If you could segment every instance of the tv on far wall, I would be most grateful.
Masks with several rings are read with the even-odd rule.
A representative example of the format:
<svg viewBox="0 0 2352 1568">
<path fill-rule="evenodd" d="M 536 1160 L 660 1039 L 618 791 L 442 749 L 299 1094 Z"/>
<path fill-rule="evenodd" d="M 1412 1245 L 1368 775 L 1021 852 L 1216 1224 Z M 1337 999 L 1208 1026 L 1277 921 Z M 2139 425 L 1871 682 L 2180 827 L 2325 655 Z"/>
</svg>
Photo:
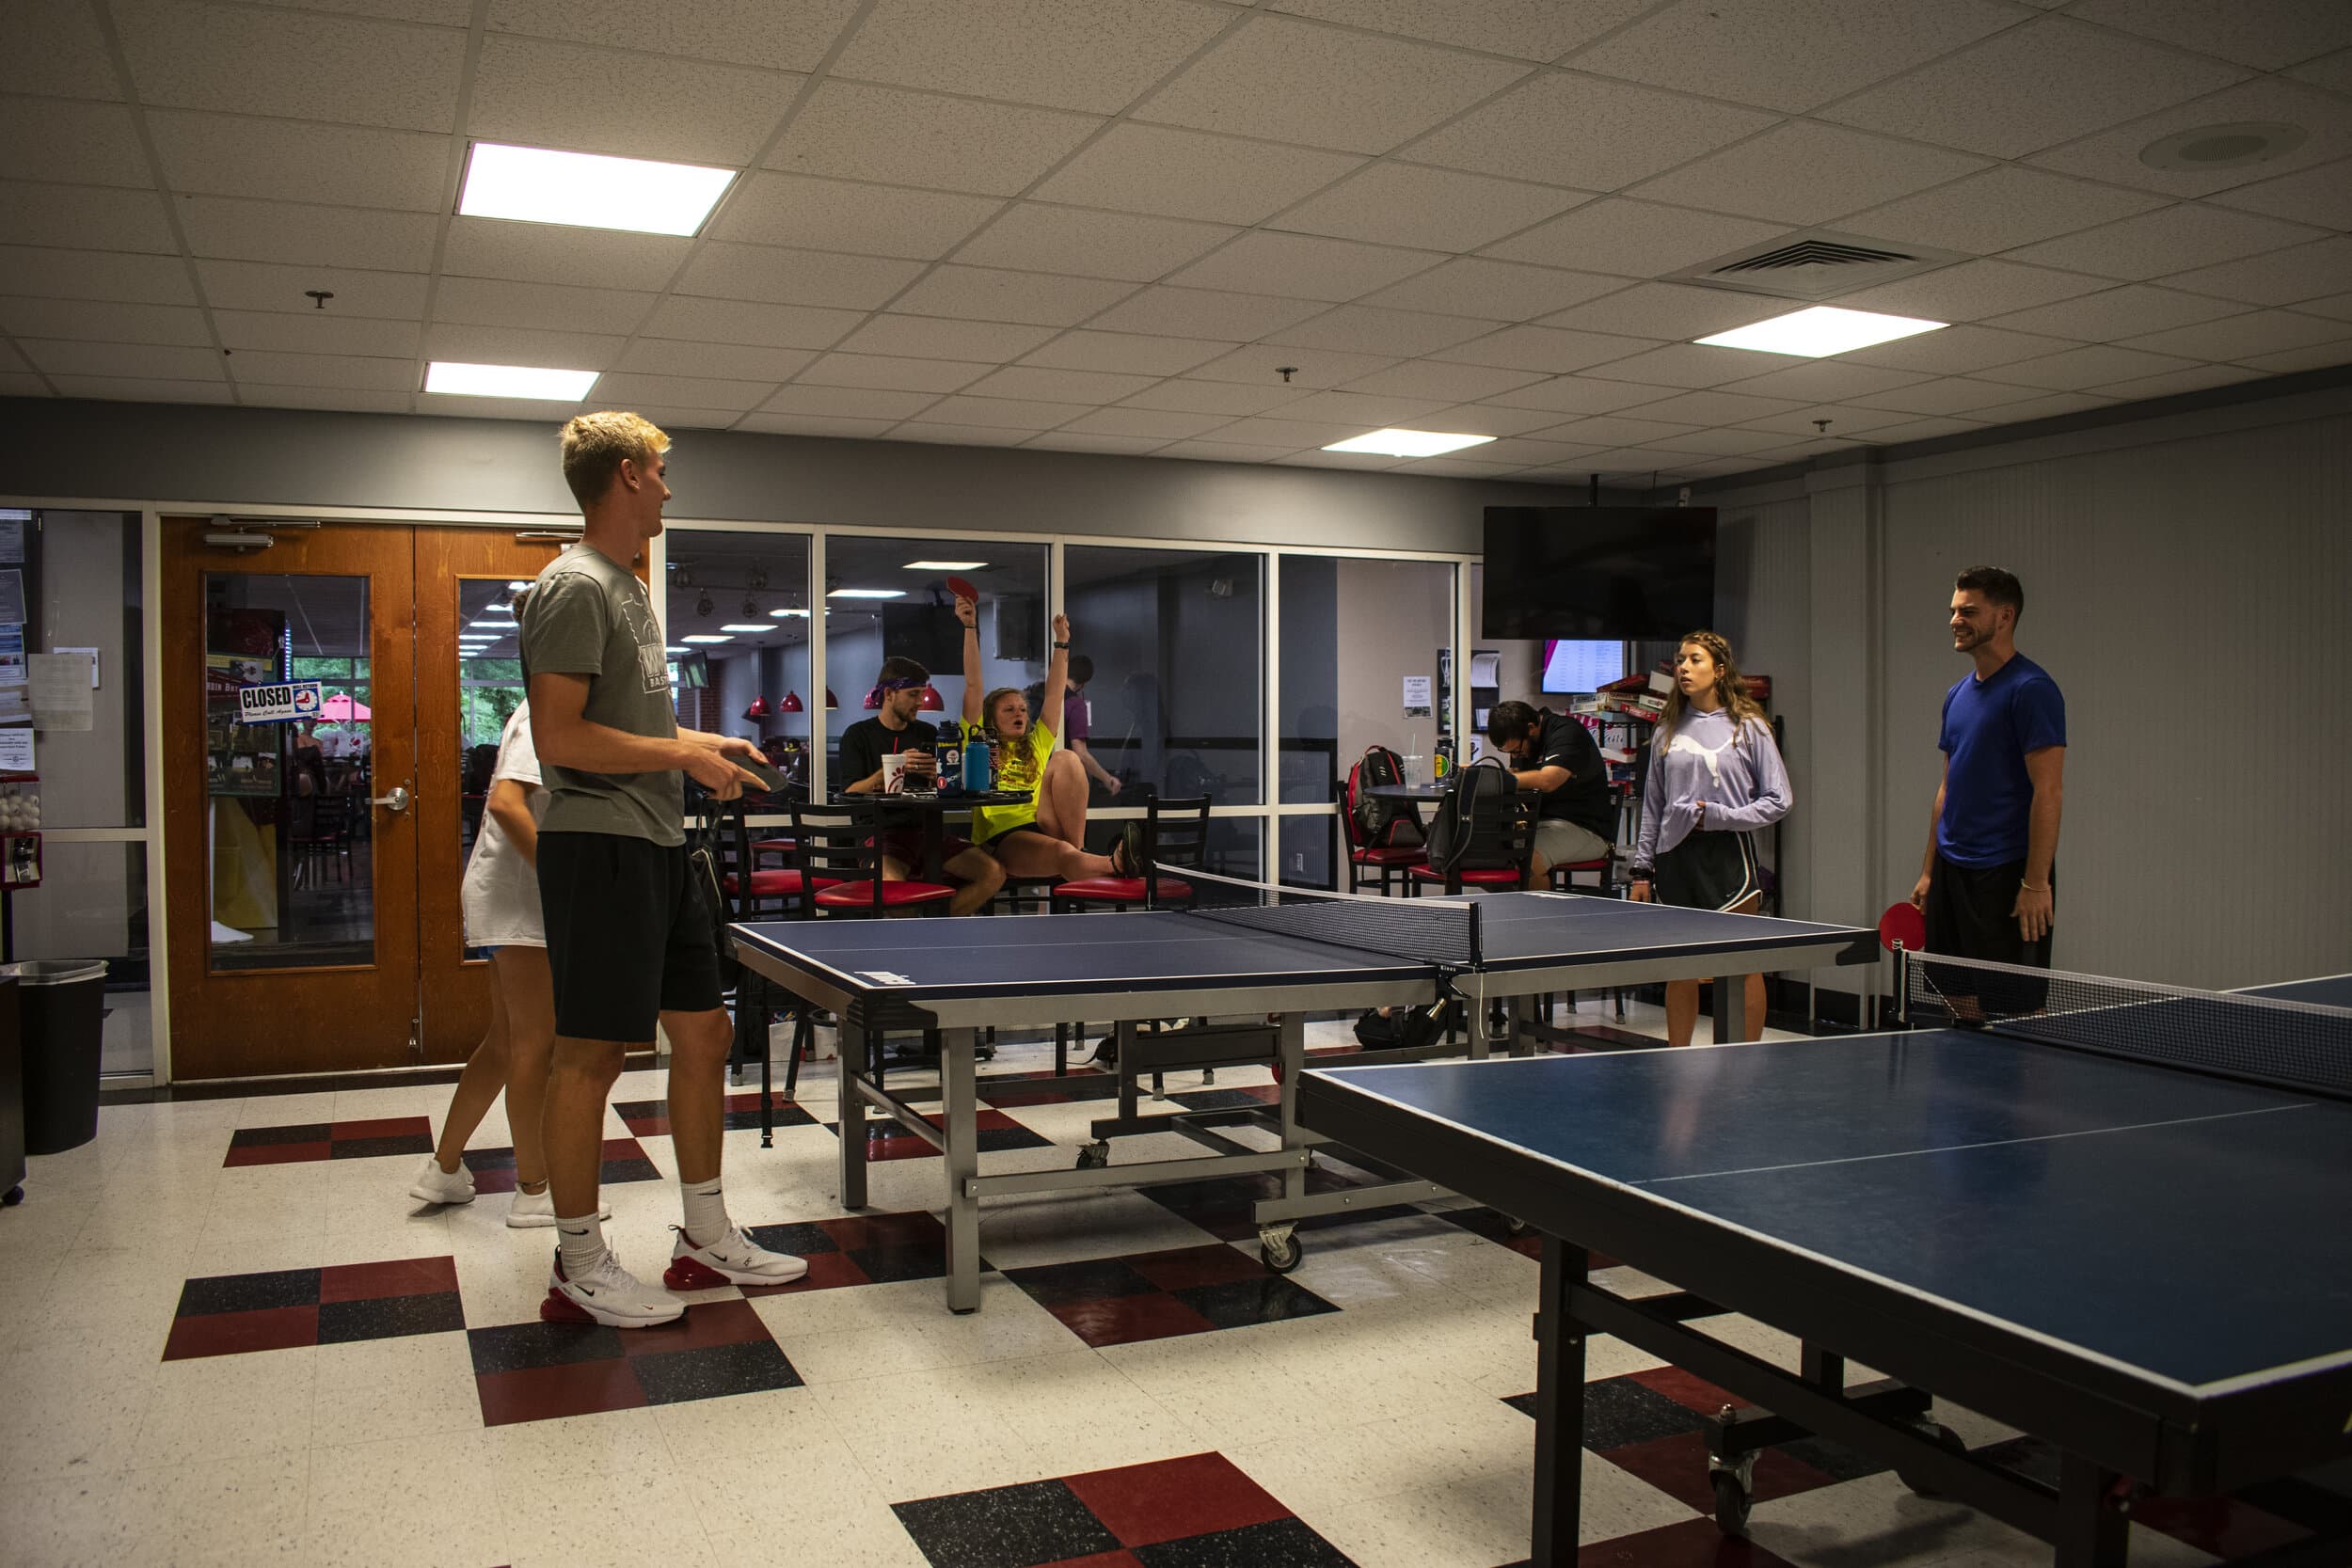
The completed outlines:
<svg viewBox="0 0 2352 1568">
<path fill-rule="evenodd" d="M 1486 509 L 1482 635 L 1490 638 L 1594 641 L 1672 640 L 1714 622 L 1716 511 L 1712 508 L 1490 507 Z"/>
<path fill-rule="evenodd" d="M 1626 675 L 1626 644 L 1622 639 L 1573 640 L 1552 639 L 1545 642 L 1540 689 L 1547 694 L 1589 694 Z"/>
</svg>

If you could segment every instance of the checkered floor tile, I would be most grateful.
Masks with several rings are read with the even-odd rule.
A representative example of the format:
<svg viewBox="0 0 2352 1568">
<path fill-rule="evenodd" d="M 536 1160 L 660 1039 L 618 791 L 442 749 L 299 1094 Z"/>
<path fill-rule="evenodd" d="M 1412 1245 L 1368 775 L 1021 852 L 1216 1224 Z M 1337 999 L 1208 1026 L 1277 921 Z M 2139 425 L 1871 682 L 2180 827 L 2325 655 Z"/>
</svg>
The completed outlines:
<svg viewBox="0 0 2352 1568">
<path fill-rule="evenodd" d="M 612 1109 L 638 1138 L 669 1136 L 671 1132 L 667 1101 L 642 1101 L 616 1103 Z M 761 1124 L 759 1093 L 726 1095 L 724 1101 L 724 1126 L 727 1131 L 757 1130 Z M 808 1110 L 776 1089 L 770 1096 L 771 1125 L 777 1129 L 814 1125 L 819 1120 Z"/>
<path fill-rule="evenodd" d="M 1340 1310 L 1332 1303 L 1268 1270 L 1253 1257 L 1227 1244 L 1215 1243 L 1136 1255 L 1007 1270 L 1004 1275 L 1092 1347 L 1103 1347 L 1311 1316 Z"/>
<path fill-rule="evenodd" d="M 743 1296 L 755 1297 L 895 1281 L 940 1278 L 946 1276 L 946 1230 L 937 1218 L 928 1212 L 919 1212 L 749 1227 L 746 1233 L 765 1247 L 803 1258 L 809 1267 L 805 1276 L 788 1285 L 741 1287 Z"/>
<path fill-rule="evenodd" d="M 442 1257 L 193 1278 L 185 1282 L 162 1357 L 171 1361 L 310 1345 L 443 1332 L 464 1327 L 453 1259 Z"/>
<path fill-rule="evenodd" d="M 469 1330 L 468 1336 L 485 1427 L 799 1386 L 802 1380 L 752 1307 L 740 1299 L 700 1302 L 674 1323 L 626 1332 L 597 1325 L 536 1322 Z"/>
<path fill-rule="evenodd" d="M 233 1132 L 223 1165 L 229 1167 L 429 1153 L 435 1148 L 430 1119 L 422 1116 L 241 1129 Z"/>
</svg>

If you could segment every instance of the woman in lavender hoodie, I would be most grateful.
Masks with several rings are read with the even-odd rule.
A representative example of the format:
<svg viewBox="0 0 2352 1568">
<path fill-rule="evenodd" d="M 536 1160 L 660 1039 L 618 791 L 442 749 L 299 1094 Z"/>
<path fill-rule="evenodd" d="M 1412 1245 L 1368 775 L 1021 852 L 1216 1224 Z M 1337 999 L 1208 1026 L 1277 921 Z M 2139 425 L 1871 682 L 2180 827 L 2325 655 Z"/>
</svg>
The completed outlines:
<svg viewBox="0 0 2352 1568">
<path fill-rule="evenodd" d="M 1721 635 L 1702 629 L 1683 638 L 1676 660 L 1676 681 L 1653 739 L 1654 752 L 1645 781 L 1630 891 L 1632 899 L 1745 913 L 1756 913 L 1762 894 L 1752 832 L 1785 818 L 1791 805 L 1790 782 L 1761 707 L 1743 689 L 1731 648 Z M 1698 1012 L 1698 981 L 1678 981 L 1666 986 L 1667 1037 L 1674 1047 L 1691 1043 Z M 1766 1005 L 1761 974 L 1745 976 L 1749 1039 L 1761 1038 Z"/>
</svg>

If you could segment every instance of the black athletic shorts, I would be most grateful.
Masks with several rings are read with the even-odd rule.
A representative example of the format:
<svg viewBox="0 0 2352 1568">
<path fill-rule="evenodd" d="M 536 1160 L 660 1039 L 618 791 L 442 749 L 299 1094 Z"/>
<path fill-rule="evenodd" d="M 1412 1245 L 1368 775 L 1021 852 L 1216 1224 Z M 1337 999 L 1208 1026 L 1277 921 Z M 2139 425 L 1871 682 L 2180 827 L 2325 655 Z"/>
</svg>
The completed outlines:
<svg viewBox="0 0 2352 1568">
<path fill-rule="evenodd" d="M 1925 942 L 1928 953 L 2043 969 L 2051 966 L 2055 921 L 2042 938 L 2029 943 L 2023 939 L 2013 910 L 2026 869 L 2023 860 L 1993 867 L 1974 867 L 1954 863 L 1938 854 L 1931 870 L 1925 908 Z M 1947 996 L 1981 996 L 1984 1011 L 1999 1015 L 2034 1011 L 2043 1005 L 2047 988 L 2041 980 L 2002 982 L 1991 976 L 1931 965 L 1927 978 Z M 2050 880 L 2055 891 L 2055 866 Z"/>
<path fill-rule="evenodd" d="M 1687 908 L 1729 911 L 1760 894 L 1760 873 L 1749 833 L 1735 831 L 1694 832 L 1677 846 L 1657 855 L 1652 877 L 1652 894 L 1657 902 Z"/>
<path fill-rule="evenodd" d="M 660 1011 L 705 1012 L 722 1006 L 713 912 L 698 881 L 690 875 L 686 849 L 631 836 L 588 832 L 542 832 L 537 841 L 537 872 L 554 990 L 556 1032 L 561 1037 L 637 1044 L 653 1042 Z"/>
</svg>

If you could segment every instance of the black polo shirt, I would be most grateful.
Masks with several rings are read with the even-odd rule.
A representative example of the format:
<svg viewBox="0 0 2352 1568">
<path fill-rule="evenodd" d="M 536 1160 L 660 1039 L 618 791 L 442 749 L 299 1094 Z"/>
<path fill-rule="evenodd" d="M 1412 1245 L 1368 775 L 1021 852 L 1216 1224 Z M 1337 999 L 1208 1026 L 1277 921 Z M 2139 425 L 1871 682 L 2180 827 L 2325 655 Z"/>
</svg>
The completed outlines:
<svg viewBox="0 0 2352 1568">
<path fill-rule="evenodd" d="M 1546 710 L 1539 710 L 1534 755 L 1517 765 L 1522 772 L 1558 766 L 1570 775 L 1564 784 L 1540 796 L 1539 816 L 1545 818 L 1562 818 L 1585 828 L 1606 842 L 1614 840 L 1616 830 L 1616 806 L 1608 785 L 1606 766 L 1588 729 L 1574 717 Z"/>
</svg>

